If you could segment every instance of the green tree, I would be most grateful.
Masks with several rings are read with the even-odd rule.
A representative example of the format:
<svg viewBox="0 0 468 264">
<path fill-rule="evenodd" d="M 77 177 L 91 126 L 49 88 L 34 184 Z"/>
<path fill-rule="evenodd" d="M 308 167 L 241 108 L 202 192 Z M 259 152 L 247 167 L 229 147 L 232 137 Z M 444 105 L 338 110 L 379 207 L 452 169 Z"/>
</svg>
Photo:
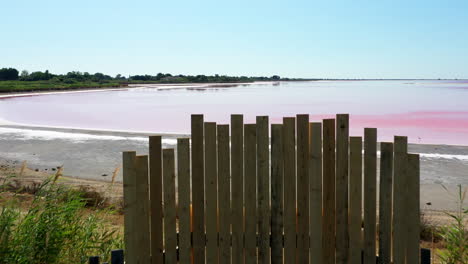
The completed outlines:
<svg viewBox="0 0 468 264">
<path fill-rule="evenodd" d="M 1 69 L 0 70 L 0 81 L 3 80 L 18 80 L 19 76 L 19 71 L 13 68 L 3 68 Z"/>
</svg>

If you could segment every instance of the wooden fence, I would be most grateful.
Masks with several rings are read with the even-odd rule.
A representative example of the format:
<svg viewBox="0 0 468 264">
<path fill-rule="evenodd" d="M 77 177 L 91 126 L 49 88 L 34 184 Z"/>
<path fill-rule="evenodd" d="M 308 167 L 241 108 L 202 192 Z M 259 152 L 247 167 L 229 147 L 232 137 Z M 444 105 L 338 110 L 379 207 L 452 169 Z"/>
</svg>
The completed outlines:
<svg viewBox="0 0 468 264">
<path fill-rule="evenodd" d="M 176 149 L 162 149 L 161 136 L 151 136 L 149 142 L 149 156 L 137 156 L 135 152 L 123 152 L 126 263 L 309 263 L 313 264 L 348 263 L 354 264 L 367 263 L 420 263 L 419 232 L 419 155 L 407 153 L 407 137 L 395 136 L 393 143 L 380 142 L 380 170 L 377 163 L 378 157 L 377 129 L 364 128 L 364 137 L 349 137 L 349 115 L 340 113 L 335 119 L 326 119 L 321 122 L 310 122 L 308 114 L 284 118 L 282 124 L 269 124 L 268 116 L 258 116 L 255 124 L 244 124 L 243 115 L 231 115 L 231 126 L 204 121 L 203 115 L 191 115 L 191 138 L 178 138 Z"/>
</svg>

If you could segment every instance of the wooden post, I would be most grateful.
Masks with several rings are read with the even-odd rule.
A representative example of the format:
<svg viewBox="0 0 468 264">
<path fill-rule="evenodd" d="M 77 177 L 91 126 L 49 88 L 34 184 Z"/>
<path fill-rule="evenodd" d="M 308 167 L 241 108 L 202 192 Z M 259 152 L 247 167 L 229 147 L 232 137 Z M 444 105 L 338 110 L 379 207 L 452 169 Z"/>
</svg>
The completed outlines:
<svg viewBox="0 0 468 264">
<path fill-rule="evenodd" d="M 406 259 L 407 263 L 420 263 L 420 217 L 420 160 L 418 154 L 408 154 L 407 193 L 407 214 L 408 230 L 407 251 L 407 255 Z"/>
<path fill-rule="evenodd" d="M 91 256 L 93 257 L 89 257 L 89 264 L 98 264 L 100 263 L 100 259 L 99 256 Z"/>
<path fill-rule="evenodd" d="M 421 251 L 421 264 L 429 264 L 433 263 L 431 261 L 431 253 L 430 249 L 426 249 L 422 248 Z"/>
<path fill-rule="evenodd" d="M 323 215 L 322 230 L 323 234 L 322 238 L 323 256 L 323 263 L 330 264 L 335 263 L 335 119 L 324 119 L 323 122 Z"/>
<path fill-rule="evenodd" d="M 136 204 L 136 163 L 135 165 L 136 157 L 136 152 L 132 151 L 123 152 L 123 177 L 124 211 L 124 235 L 126 255 L 126 260 L 130 263 L 136 263 L 136 243 L 137 235 L 135 231 L 136 224 L 135 223 L 136 217 L 137 217 L 135 208 Z"/>
<path fill-rule="evenodd" d="M 116 250 L 112 250 L 111 253 L 111 264 L 124 264 L 124 250 L 120 249 Z"/>
<path fill-rule="evenodd" d="M 309 224 L 310 228 L 310 264 L 322 264 L 322 209 L 322 124 L 320 123 L 309 123 L 309 156 L 310 194 L 310 220 Z"/>
<path fill-rule="evenodd" d="M 179 222 L 179 242 L 178 246 L 179 250 L 179 263 L 190 263 L 191 259 L 191 230 L 190 197 L 190 138 L 179 138 L 177 141 L 177 175 L 178 189 L 177 193 L 178 201 L 177 211 Z"/>
<path fill-rule="evenodd" d="M 281 124 L 272 124 L 271 127 L 271 226 L 271 264 L 279 264 L 283 263 L 283 154 L 283 147 L 282 130 L 283 128 Z"/>
<path fill-rule="evenodd" d="M 206 203 L 206 263 L 218 263 L 218 243 L 217 238 L 218 234 L 217 217 L 217 157 L 217 146 L 216 123 L 212 122 L 206 122 L 204 127 L 205 131 L 205 135 L 204 139 L 205 145 L 205 181 Z"/>
<path fill-rule="evenodd" d="M 406 205 L 407 201 L 406 196 L 407 160 L 407 137 L 395 136 L 394 141 L 394 169 L 393 202 L 393 239 L 392 243 L 393 263 L 400 263 L 404 264 L 406 259 L 407 230 L 406 219 L 407 218 L 406 211 Z"/>
<path fill-rule="evenodd" d="M 150 221 L 149 212 L 149 189 L 148 180 L 149 176 L 148 171 L 148 156 L 136 156 L 136 215 L 137 219 L 135 225 L 136 223 L 136 230 L 137 242 L 136 249 L 137 259 L 137 263 L 150 263 L 150 236 L 149 219 Z"/>
<path fill-rule="evenodd" d="M 257 179 L 258 183 L 257 187 L 258 217 L 258 232 L 259 236 L 258 253 L 258 263 L 269 264 L 270 262 L 270 217 L 269 213 L 270 209 L 269 182 L 270 177 L 269 172 L 269 132 L 268 128 L 269 125 L 268 116 L 257 116 L 256 120 L 257 148 Z"/>
<path fill-rule="evenodd" d="M 191 163 L 192 167 L 192 212 L 193 234 L 193 244 L 194 264 L 201 264 L 205 263 L 205 220 L 204 213 L 205 209 L 204 202 L 205 198 L 204 193 L 204 142 L 203 115 L 192 115 L 191 125 L 192 147 Z"/>
<path fill-rule="evenodd" d="M 162 140 L 161 136 L 149 136 L 149 152 L 150 174 L 149 184 L 150 184 L 150 210 L 151 248 L 151 264 L 163 264 L 163 232 L 162 197 L 163 193 L 162 180 Z"/>
<path fill-rule="evenodd" d="M 376 197 L 377 160 L 377 129 L 373 128 L 365 128 L 364 133 L 364 264 L 376 264 Z"/>
<path fill-rule="evenodd" d="M 244 242 L 243 235 L 244 222 L 243 211 L 244 201 L 243 197 L 244 193 L 243 189 L 244 183 L 244 167 L 243 156 L 244 136 L 243 134 L 244 124 L 242 115 L 231 115 L 231 163 L 232 185 L 232 259 L 232 263 L 243 263 L 244 258 L 243 255 Z"/>
<path fill-rule="evenodd" d="M 391 263 L 391 237 L 392 201 L 393 155 L 393 143 L 388 143 L 382 142 L 380 149 L 381 153 L 380 164 L 380 180 L 379 203 L 379 263 Z"/>
<path fill-rule="evenodd" d="M 301 115 L 297 115 L 297 158 L 297 229 L 297 263 L 309 263 L 309 115 L 303 114 Z"/>
<path fill-rule="evenodd" d="M 285 262 L 290 263 L 296 263 L 296 160 L 295 137 L 295 118 L 291 117 L 283 118 L 283 140 L 284 176 L 284 216 L 283 220 L 284 226 L 284 250 Z"/>
<path fill-rule="evenodd" d="M 229 136 L 229 125 L 217 125 L 218 149 L 218 179 L 219 213 L 219 263 L 224 263 L 228 264 L 231 263 L 231 255 L 230 250 L 231 244 L 230 233 L 231 227 L 230 182 L 230 169 Z"/>
<path fill-rule="evenodd" d="M 336 118 L 336 264 L 348 264 L 349 260 L 349 243 L 348 220 L 348 170 L 349 148 L 349 114 L 338 114 Z"/>
<path fill-rule="evenodd" d="M 349 244 L 349 252 L 350 264 L 362 264 L 362 247 L 363 243 L 362 236 L 362 137 L 350 137 L 350 171 L 349 178 L 350 176 L 349 193 Z"/>
<path fill-rule="evenodd" d="M 244 128 L 245 141 L 244 156 L 245 172 L 244 170 L 245 180 L 245 187 L 244 185 L 245 193 L 245 264 L 257 263 L 256 245 L 257 231 L 257 222 L 256 193 L 256 124 L 246 124 Z"/>
<path fill-rule="evenodd" d="M 163 173 L 164 195 L 164 234 L 165 256 L 165 263 L 177 263 L 177 250 L 176 252 L 177 244 L 176 215 L 175 196 L 175 172 L 174 149 L 163 149 Z"/>
</svg>

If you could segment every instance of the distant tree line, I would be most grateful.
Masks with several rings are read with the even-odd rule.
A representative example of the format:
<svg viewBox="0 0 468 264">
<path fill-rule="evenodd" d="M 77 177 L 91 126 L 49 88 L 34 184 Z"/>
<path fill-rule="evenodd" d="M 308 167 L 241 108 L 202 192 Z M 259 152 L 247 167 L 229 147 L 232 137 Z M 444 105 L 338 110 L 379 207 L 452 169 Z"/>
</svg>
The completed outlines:
<svg viewBox="0 0 468 264">
<path fill-rule="evenodd" d="M 283 78 L 277 75 L 274 75 L 270 77 L 256 77 L 238 76 L 214 75 L 210 76 L 204 75 L 172 75 L 168 73 L 159 73 L 155 75 L 137 75 L 129 76 L 128 78 L 120 74 L 118 74 L 114 77 L 100 73 L 91 74 L 87 72 L 72 71 L 65 74 L 55 74 L 51 73 L 47 70 L 44 72 L 39 71 L 31 72 L 24 70 L 19 73 L 18 69 L 10 68 L 2 68 L 0 71 L 0 81 L 47 81 L 70 84 L 81 82 L 109 82 L 113 81 L 138 83 L 139 82 L 172 83 L 202 83 L 225 82 L 241 82 L 268 81 L 291 80 L 293 79 Z"/>
</svg>

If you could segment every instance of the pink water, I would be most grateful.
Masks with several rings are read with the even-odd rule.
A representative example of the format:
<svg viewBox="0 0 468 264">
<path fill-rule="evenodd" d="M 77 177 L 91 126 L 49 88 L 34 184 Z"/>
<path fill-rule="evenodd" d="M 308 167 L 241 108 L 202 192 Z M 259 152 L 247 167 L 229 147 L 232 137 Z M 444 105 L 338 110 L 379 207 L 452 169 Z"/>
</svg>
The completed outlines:
<svg viewBox="0 0 468 264">
<path fill-rule="evenodd" d="M 412 143 L 468 145 L 468 81 L 406 81 L 342 81 L 288 82 L 244 85 L 226 88 L 182 88 L 176 89 L 144 88 L 117 91 L 59 94 L 11 98 L 0 100 L 0 118 L 14 122 L 33 125 L 97 129 L 183 133 L 190 133 L 190 114 L 197 113 L 205 114 L 205 120 L 228 124 L 231 113 L 245 114 L 245 122 L 254 122 L 256 115 L 269 115 L 272 123 L 281 122 L 282 117 L 303 113 L 310 114 L 311 122 L 332 117 L 337 113 L 350 113 L 351 136 L 362 136 L 364 127 L 377 127 L 380 141 L 390 141 L 394 135 L 407 135 Z"/>
</svg>

